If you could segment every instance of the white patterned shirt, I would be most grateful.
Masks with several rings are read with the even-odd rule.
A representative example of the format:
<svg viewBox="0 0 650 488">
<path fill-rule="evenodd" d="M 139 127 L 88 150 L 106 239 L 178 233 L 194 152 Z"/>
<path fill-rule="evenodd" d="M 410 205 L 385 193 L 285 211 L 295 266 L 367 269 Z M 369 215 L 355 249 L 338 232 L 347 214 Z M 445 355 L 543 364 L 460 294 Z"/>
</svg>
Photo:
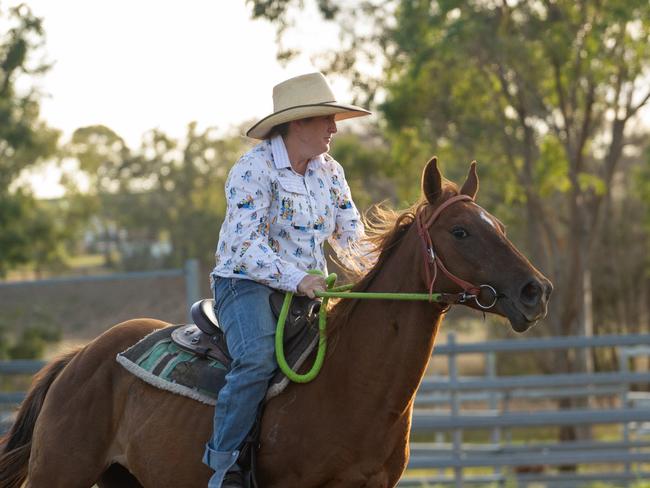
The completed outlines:
<svg viewBox="0 0 650 488">
<path fill-rule="evenodd" d="M 299 283 L 311 269 L 328 270 L 322 244 L 328 239 L 340 260 L 347 261 L 346 249 L 364 236 L 364 228 L 358 212 L 353 202 L 342 166 L 327 154 L 310 159 L 304 177 L 292 169 L 282 137 L 276 136 L 261 143 L 242 156 L 231 169 L 225 185 L 227 204 L 226 216 L 220 231 L 213 274 L 222 277 L 251 279 L 276 289 L 295 292 Z"/>
</svg>

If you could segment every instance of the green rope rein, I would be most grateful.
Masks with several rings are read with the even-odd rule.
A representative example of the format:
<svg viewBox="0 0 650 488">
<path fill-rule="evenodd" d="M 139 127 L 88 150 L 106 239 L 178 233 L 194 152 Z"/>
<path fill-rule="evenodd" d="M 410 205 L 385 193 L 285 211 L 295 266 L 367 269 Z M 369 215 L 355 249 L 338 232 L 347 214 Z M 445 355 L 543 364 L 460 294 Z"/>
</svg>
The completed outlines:
<svg viewBox="0 0 650 488">
<path fill-rule="evenodd" d="M 328 291 L 315 293 L 316 296 L 323 299 L 319 313 L 319 337 L 317 355 L 312 367 L 306 374 L 300 374 L 293 371 L 286 361 L 283 344 L 285 323 L 294 294 L 287 291 L 278 319 L 275 340 L 276 359 L 281 370 L 291 381 L 299 383 L 306 383 L 315 379 L 322 367 L 326 351 L 326 331 L 327 303 L 330 298 L 346 298 L 419 301 L 440 301 L 442 294 L 436 293 L 431 294 L 423 293 L 389 293 L 367 292 L 352 292 L 348 291 L 355 285 L 346 285 L 334 287 L 337 276 L 334 272 L 325 277 Z M 309 274 L 324 275 L 320 270 L 310 270 Z"/>
</svg>

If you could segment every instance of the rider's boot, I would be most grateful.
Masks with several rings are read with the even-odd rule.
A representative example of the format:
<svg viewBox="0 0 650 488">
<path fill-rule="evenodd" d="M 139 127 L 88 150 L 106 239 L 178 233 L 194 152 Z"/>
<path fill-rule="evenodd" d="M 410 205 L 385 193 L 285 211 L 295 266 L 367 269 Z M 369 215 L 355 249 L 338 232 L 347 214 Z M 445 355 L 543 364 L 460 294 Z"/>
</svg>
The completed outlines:
<svg viewBox="0 0 650 488">
<path fill-rule="evenodd" d="M 238 466 L 232 467 L 238 469 L 232 469 L 225 474 L 221 487 L 222 488 L 244 488 L 243 476 L 241 471 Z"/>
</svg>

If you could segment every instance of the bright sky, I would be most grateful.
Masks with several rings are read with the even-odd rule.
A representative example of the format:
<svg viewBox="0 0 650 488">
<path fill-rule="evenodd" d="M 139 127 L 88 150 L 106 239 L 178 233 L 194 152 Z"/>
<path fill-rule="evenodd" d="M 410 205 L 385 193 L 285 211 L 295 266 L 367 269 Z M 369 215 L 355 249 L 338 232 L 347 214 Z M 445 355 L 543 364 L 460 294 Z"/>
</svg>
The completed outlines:
<svg viewBox="0 0 650 488">
<path fill-rule="evenodd" d="M 183 137 L 188 122 L 197 121 L 200 127 L 215 126 L 225 129 L 247 120 L 259 118 L 272 112 L 272 86 L 290 77 L 316 70 L 309 57 L 338 41 L 335 27 L 324 24 L 315 14 L 307 16 L 303 27 L 292 30 L 292 42 L 306 49 L 306 54 L 283 69 L 276 60 L 275 28 L 267 22 L 250 20 L 249 6 L 242 0 L 132 0 L 13 0 L 1 3 L 3 10 L 24 1 L 36 15 L 43 18 L 46 35 L 45 57 L 55 65 L 38 83 L 47 96 L 42 102 L 42 117 L 52 126 L 62 130 L 65 141 L 77 127 L 103 123 L 122 136 L 130 146 L 137 147 L 143 133 L 153 128 L 159 128 L 175 138 Z M 61 193 L 54 182 L 56 174 L 50 167 L 32 178 L 38 196 L 54 196 Z M 341 86 L 333 82 L 335 91 L 341 93 Z"/>
</svg>

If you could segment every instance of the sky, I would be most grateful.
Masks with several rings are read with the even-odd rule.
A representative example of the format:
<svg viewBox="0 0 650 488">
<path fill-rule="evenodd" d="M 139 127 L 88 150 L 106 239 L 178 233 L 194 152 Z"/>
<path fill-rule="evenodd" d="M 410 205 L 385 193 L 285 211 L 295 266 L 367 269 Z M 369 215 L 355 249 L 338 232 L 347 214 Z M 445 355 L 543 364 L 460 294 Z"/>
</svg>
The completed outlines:
<svg viewBox="0 0 650 488">
<path fill-rule="evenodd" d="M 313 54 L 333 46 L 338 34 L 314 13 L 305 14 L 301 23 L 291 33 L 291 41 L 305 49 L 305 53 L 284 68 L 276 60 L 275 27 L 266 21 L 252 21 L 245 0 L 136 0 L 23 0 L 36 15 L 43 18 L 46 37 L 43 55 L 54 67 L 36 83 L 44 93 L 41 106 L 42 117 L 51 126 L 62 130 L 64 142 L 76 128 L 96 124 L 106 125 L 122 136 L 131 147 L 137 147 L 144 133 L 157 127 L 176 139 L 182 137 L 189 122 L 196 121 L 200 128 L 215 126 L 224 130 L 272 113 L 272 86 L 288 78 L 317 70 L 311 59 Z M 30 176 L 36 195 L 42 197 L 60 196 L 62 189 L 55 184 L 59 174 L 50 165 Z M 13 0 L 0 3 L 3 10 L 22 2 Z M 344 90 L 340 82 L 331 79 L 337 94 Z"/>
</svg>

